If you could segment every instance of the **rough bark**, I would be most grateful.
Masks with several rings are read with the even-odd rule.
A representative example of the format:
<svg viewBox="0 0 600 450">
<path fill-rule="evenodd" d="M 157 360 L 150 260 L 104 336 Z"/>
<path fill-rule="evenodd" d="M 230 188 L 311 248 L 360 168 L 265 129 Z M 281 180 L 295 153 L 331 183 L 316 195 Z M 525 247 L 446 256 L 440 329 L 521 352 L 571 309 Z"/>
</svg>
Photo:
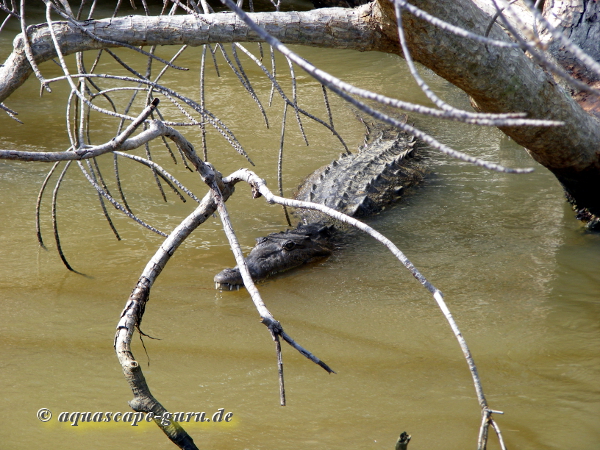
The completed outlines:
<svg viewBox="0 0 600 450">
<path fill-rule="evenodd" d="M 545 0 L 543 14 L 550 23 L 595 60 L 600 62 L 600 2 L 593 0 Z M 578 77 L 589 82 L 600 81 L 600 75 L 591 72 L 567 51 L 560 42 L 552 41 L 550 33 L 544 27 L 540 25 L 540 40 L 548 45 L 548 49 L 562 66 L 570 70 Z"/>
<path fill-rule="evenodd" d="M 570 0 L 547 0 L 544 5 L 544 16 L 553 26 L 581 48 L 596 61 L 600 61 L 600 2 L 596 1 Z M 562 67 L 575 78 L 600 91 L 600 75 L 590 70 L 557 42 L 552 41 L 551 35 L 545 27 L 540 26 L 539 35 L 542 42 L 548 46 L 548 50 Z M 595 96 L 583 91 L 571 90 L 571 93 L 585 111 L 600 119 L 600 96 Z"/>
</svg>

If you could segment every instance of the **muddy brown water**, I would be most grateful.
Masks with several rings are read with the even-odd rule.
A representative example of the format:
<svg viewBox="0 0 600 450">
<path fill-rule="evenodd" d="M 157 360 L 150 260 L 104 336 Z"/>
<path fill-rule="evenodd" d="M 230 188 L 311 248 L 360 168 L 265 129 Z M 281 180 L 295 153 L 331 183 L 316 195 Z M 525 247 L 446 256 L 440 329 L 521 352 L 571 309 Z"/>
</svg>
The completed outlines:
<svg viewBox="0 0 600 450">
<path fill-rule="evenodd" d="M 366 237 L 358 236 L 332 257 L 266 282 L 259 287 L 267 305 L 291 336 L 330 365 L 338 373 L 330 376 L 288 347 L 283 347 L 288 407 L 279 407 L 275 349 L 246 292 L 218 292 L 213 288 L 213 274 L 234 263 L 217 217 L 210 220 L 180 248 L 153 288 L 142 329 L 159 340 L 145 339 L 147 356 L 137 336 L 132 347 L 154 395 L 172 412 L 233 412 L 232 423 L 186 425 L 199 447 L 231 449 L 353 448 L 392 449 L 398 434 L 406 429 L 413 437 L 411 449 L 475 448 L 480 415 L 469 371 L 450 329 L 431 297 L 382 247 Z M 510 449 L 597 449 L 600 445 L 600 327 L 600 236 L 583 231 L 566 204 L 556 180 L 499 131 L 413 117 L 413 121 L 458 150 L 510 166 L 537 168 L 533 174 L 520 176 L 498 174 L 435 154 L 429 157 L 431 172 L 422 187 L 369 223 L 392 239 L 443 294 L 473 353 L 490 407 L 506 413 L 496 417 Z M 103 218 L 94 193 L 74 166 L 58 194 L 58 219 L 64 250 L 72 265 L 89 277 L 68 273 L 58 258 L 52 236 L 48 190 L 42 209 L 42 229 L 48 252 L 36 244 L 34 215 L 37 192 L 50 165 L 0 161 L 1 222 L 0 243 L 0 375 L 3 380 L 0 437 L 2 449 L 34 448 L 174 448 L 154 424 L 84 423 L 76 427 L 57 421 L 61 412 L 127 412 L 131 393 L 112 349 L 114 330 L 128 295 L 145 264 L 163 240 L 110 210 L 123 240 L 117 242 Z M 277 97 L 268 111 L 271 128 L 265 129 L 253 103 L 221 60 L 221 79 L 208 67 L 207 105 L 231 127 L 256 164 L 255 170 L 275 188 L 282 104 Z M 65 84 L 39 99 L 39 84 L 32 79 L 5 103 L 19 112 L 24 126 L 0 116 L 0 146 L 4 149 L 61 151 L 69 146 L 65 126 Z M 402 59 L 382 54 L 298 48 L 302 55 L 346 81 L 406 100 L 426 101 L 410 79 Z M 302 178 L 341 153 L 340 143 L 326 129 L 303 119 L 310 146 L 304 145 L 289 109 L 284 172 L 287 195 Z M 192 201 L 182 204 L 170 191 L 164 204 L 147 170 L 122 162 L 123 184 L 132 210 L 167 232 L 193 209 Z M 281 209 L 250 198 L 249 188 L 240 185 L 228 206 L 241 243 L 247 251 L 258 236 L 286 228 Z M 178 62 L 197 70 L 168 75 L 164 83 L 198 99 L 197 71 L 200 49 L 188 49 Z M 209 160 L 225 174 L 249 165 L 209 129 Z M 339 99 L 331 98 L 335 122 L 352 150 L 361 142 L 363 129 Z M 324 119 L 326 115 L 319 86 L 298 69 L 299 104 Z M 197 177 L 172 164 L 157 144 L 153 156 L 200 196 L 207 192 Z M 469 105 L 465 95 L 424 69 L 424 76 L 444 98 L 459 106 Z M 246 66 L 263 105 L 267 104 L 269 85 L 258 69 Z M 100 143 L 114 132 L 114 121 L 97 118 L 92 138 Z M 40 407 L 52 410 L 53 419 L 44 424 L 35 417 Z M 200 149 L 199 130 L 188 128 L 181 131 Z M 280 60 L 280 81 L 291 92 L 289 74 Z M 110 157 L 100 163 L 110 180 Z M 47 74 L 59 73 L 50 63 L 42 66 Z M 488 448 L 498 448 L 495 437 Z M 164 101 L 165 111 L 175 110 Z"/>
</svg>

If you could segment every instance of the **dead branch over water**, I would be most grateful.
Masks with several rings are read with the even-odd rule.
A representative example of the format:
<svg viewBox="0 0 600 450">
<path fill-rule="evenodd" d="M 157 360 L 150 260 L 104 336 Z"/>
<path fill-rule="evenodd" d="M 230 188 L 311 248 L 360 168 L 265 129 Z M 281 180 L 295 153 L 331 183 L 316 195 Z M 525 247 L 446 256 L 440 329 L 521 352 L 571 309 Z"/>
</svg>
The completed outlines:
<svg viewBox="0 0 600 450">
<path fill-rule="evenodd" d="M 182 242 L 214 213 L 219 215 L 245 285 L 259 315 L 274 342 L 280 385 L 280 404 L 286 404 L 280 338 L 330 374 L 335 372 L 324 362 L 292 339 L 268 309 L 251 277 L 229 218 L 226 203 L 240 180 L 250 184 L 255 195 L 282 206 L 317 210 L 363 231 L 382 243 L 430 293 L 455 334 L 471 373 L 482 416 L 477 446 L 483 450 L 487 444 L 489 425 L 495 430 L 502 448 L 506 448 L 500 430 L 486 399 L 473 357 L 440 291 L 426 279 L 391 241 L 366 224 L 322 205 L 288 199 L 273 194 L 258 175 L 244 168 L 224 178 L 207 160 L 206 125 L 210 125 L 233 149 L 252 163 L 243 147 L 227 124 L 206 109 L 204 94 L 204 57 L 208 48 L 217 66 L 213 42 L 256 105 L 260 119 L 268 127 L 268 117 L 236 52 L 241 49 L 260 68 L 284 102 L 278 171 L 282 166 L 287 106 L 293 107 L 302 138 L 308 143 L 301 115 L 328 129 L 345 145 L 333 124 L 327 89 L 365 113 L 416 136 L 444 154 L 493 170 L 523 174 L 529 170 L 508 168 L 455 151 L 425 133 L 388 115 L 382 107 L 390 107 L 418 114 L 484 126 L 498 126 L 530 149 L 535 158 L 553 170 L 579 209 L 577 213 L 597 223 L 597 199 L 591 200 L 571 185 L 573 155 L 558 155 L 547 150 L 548 143 L 572 134 L 578 164 L 596 164 L 599 127 L 596 121 L 579 107 L 539 65 L 566 79 L 573 87 L 597 96 L 598 89 L 573 77 L 549 56 L 539 37 L 528 38 L 529 29 L 514 22 L 519 16 L 511 4 L 493 1 L 495 13 L 493 21 L 464 0 L 453 2 L 412 1 L 376 2 L 354 9 L 326 9 L 300 13 L 247 13 L 230 0 L 222 0 L 235 13 L 213 14 L 209 5 L 202 1 L 203 15 L 194 1 L 187 6 L 173 1 L 171 13 L 158 16 L 134 16 L 92 20 L 92 5 L 88 20 L 81 20 L 84 3 L 76 17 L 65 2 L 46 2 L 46 23 L 27 27 L 24 1 L 10 6 L 4 0 L 0 9 L 8 15 L 0 28 L 11 18 L 18 20 L 22 33 L 15 41 L 15 49 L 0 68 L 0 102 L 7 100 L 33 72 L 44 90 L 51 93 L 50 84 L 67 80 L 71 89 L 66 110 L 70 144 L 65 152 L 34 152 L 0 149 L 0 159 L 45 162 L 67 162 L 57 180 L 52 197 L 53 228 L 58 251 L 67 269 L 75 271 L 61 250 L 56 213 L 58 192 L 71 161 L 75 161 L 97 193 L 106 217 L 118 237 L 104 204 L 105 200 L 131 219 L 166 238 L 143 270 L 120 316 L 114 340 L 114 349 L 135 398 L 128 403 L 136 411 L 163 415 L 167 410 L 153 395 L 130 348 L 134 331 L 140 329 L 153 284 Z M 419 88 L 428 96 L 434 107 L 401 101 L 350 85 L 319 69 L 285 46 L 286 42 L 326 47 L 380 50 L 403 55 Z M 179 189 L 200 205 L 167 235 L 133 214 L 120 187 L 117 159 L 120 155 L 151 168 L 161 191 L 161 179 L 179 194 Z M 446 40 L 464 56 L 517 60 L 520 73 L 530 70 L 533 87 L 523 83 L 520 97 L 545 95 L 552 114 L 542 115 L 538 104 L 495 103 L 491 93 L 503 88 L 488 71 L 476 75 L 488 84 L 472 86 L 474 75 L 446 62 L 437 52 L 447 51 L 431 44 L 429 29 L 441 30 L 453 37 Z M 158 83 L 166 70 L 186 70 L 173 62 L 187 47 L 203 45 L 200 102 Z M 175 160 L 167 139 L 177 148 L 187 167 L 193 167 L 210 190 L 201 200 L 152 159 L 148 144 L 160 138 Z M 425 63 L 428 57 L 439 72 L 471 94 L 479 112 L 459 110 L 440 99 L 424 81 L 412 59 Z M 328 120 L 322 120 L 299 107 L 294 63 L 322 85 Z M 544 38 L 558 43 L 586 68 L 586 76 L 600 78 L 600 64 L 561 34 L 535 7 L 526 9 L 541 27 Z M 239 42 L 265 42 L 286 57 L 292 82 L 292 95 L 287 95 L 277 80 L 274 59 L 270 70 L 257 58 Z M 92 146 L 89 136 L 89 111 L 101 113 L 121 121 L 113 140 Z M 112 152 L 121 201 L 112 196 L 94 159 Z M 178 423 L 154 421 L 179 448 L 196 449 L 193 440 Z M 127 48 L 148 57 L 146 74 L 141 74 L 108 49 L 117 47 Z M 103 51 L 129 72 L 130 77 L 94 73 Z M 199 157 L 190 141 L 176 128 L 201 127 L 204 161 Z M 39 64 L 57 57 L 64 76 L 51 79 L 44 77 Z M 156 45 L 184 45 L 170 61 L 155 55 Z M 159 108 L 159 96 L 178 111 L 183 121 L 167 120 Z M 131 92 L 130 104 L 120 113 L 112 96 L 121 91 Z M 39 223 L 39 203 L 58 165 L 54 164 L 38 196 L 38 239 L 43 247 Z M 84 67 L 81 51 L 100 50 L 90 70 Z M 135 117 L 130 110 L 138 94 L 145 95 L 143 110 Z M 64 58 L 76 53 L 77 68 L 74 74 Z M 147 146 L 146 158 L 123 152 Z M 593 172 L 585 186 L 593 193 L 598 181 Z M 14 119 L 18 112 L 1 103 L 0 108 Z M 163 64 L 160 73 L 151 79 L 152 65 Z M 123 85 L 100 89 L 99 80 Z M 96 105 L 97 98 L 104 98 L 113 110 Z M 399 448 L 406 448 L 410 435 L 398 441 Z M 222 44 L 231 41 L 231 58 Z M 184 8 L 186 15 L 175 15 L 176 8 Z M 498 19 L 508 34 L 495 24 Z M 450 23 L 454 17 L 460 17 L 458 24 Z M 477 25 L 467 30 L 469 20 Z M 53 14 L 65 20 L 53 20 Z M 588 131 L 578 134 L 578 127 Z"/>
</svg>

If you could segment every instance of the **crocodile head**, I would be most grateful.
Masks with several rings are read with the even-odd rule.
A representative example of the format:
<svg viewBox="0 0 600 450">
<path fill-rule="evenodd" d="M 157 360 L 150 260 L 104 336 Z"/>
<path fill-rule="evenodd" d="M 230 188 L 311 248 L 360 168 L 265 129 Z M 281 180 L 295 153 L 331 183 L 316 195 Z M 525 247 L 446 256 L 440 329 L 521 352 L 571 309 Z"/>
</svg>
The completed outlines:
<svg viewBox="0 0 600 450">
<path fill-rule="evenodd" d="M 257 239 L 257 243 L 245 260 L 252 278 L 256 282 L 264 279 L 275 273 L 282 272 L 304 264 L 315 258 L 330 256 L 333 247 L 331 240 L 333 231 L 331 227 L 318 224 L 309 224 L 307 225 L 300 225 L 295 229 L 277 233 L 273 233 Z M 234 268 L 225 269 L 215 276 L 214 280 L 216 289 L 234 290 L 244 285 L 238 266 Z"/>
</svg>

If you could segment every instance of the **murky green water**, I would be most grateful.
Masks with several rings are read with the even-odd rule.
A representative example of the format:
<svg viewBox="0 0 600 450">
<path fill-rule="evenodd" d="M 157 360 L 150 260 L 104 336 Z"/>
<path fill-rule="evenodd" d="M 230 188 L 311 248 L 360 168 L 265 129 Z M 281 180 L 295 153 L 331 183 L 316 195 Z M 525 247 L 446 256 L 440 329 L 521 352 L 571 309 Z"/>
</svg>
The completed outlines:
<svg viewBox="0 0 600 450">
<path fill-rule="evenodd" d="M 413 437 L 411 449 L 475 448 L 480 416 L 470 375 L 450 328 L 428 294 L 379 244 L 360 236 L 329 259 L 262 284 L 261 291 L 266 304 L 288 333 L 338 371 L 330 376 L 286 346 L 284 352 L 288 407 L 279 407 L 274 346 L 245 291 L 220 293 L 213 289 L 213 274 L 234 263 L 217 218 L 196 231 L 176 254 L 155 285 L 143 321 L 143 331 L 162 340 L 145 339 L 148 357 L 136 337 L 134 350 L 154 394 L 170 411 L 233 411 L 233 423 L 186 426 L 199 447 L 231 449 L 360 448 L 392 449 L 398 434 L 406 429 Z M 600 236 L 583 232 L 565 203 L 558 183 L 541 167 L 526 177 L 497 174 L 434 154 L 430 162 L 432 172 L 420 190 L 370 222 L 394 241 L 443 293 L 474 355 L 491 408 L 506 412 L 496 417 L 510 449 L 595 449 L 599 447 L 600 305 Z M 0 376 L 3 381 L 0 438 L 2 449 L 35 448 L 174 448 L 154 425 L 100 424 L 62 425 L 55 420 L 62 411 L 126 412 L 132 396 L 112 348 L 115 327 L 130 290 L 162 239 L 110 211 L 123 240 L 116 241 L 103 218 L 94 193 L 75 167 L 69 172 L 58 200 L 58 217 L 64 251 L 74 267 L 90 277 L 67 273 L 53 246 L 48 191 L 43 210 L 42 229 L 50 251 L 39 249 L 35 237 L 35 198 L 49 165 L 0 162 L 1 222 L 0 263 Z M 271 129 L 262 126 L 255 105 L 223 64 L 219 80 L 209 66 L 208 107 L 230 125 L 257 165 L 255 169 L 274 188 L 282 106 L 278 98 L 268 110 Z M 5 116 L 0 117 L 0 147 L 16 149 L 62 150 L 68 147 L 64 124 L 64 85 L 39 100 L 37 82 L 33 80 L 6 102 L 26 123 L 20 127 Z M 386 55 L 300 49 L 304 56 L 347 81 L 401 98 L 422 101 L 401 60 Z M 534 164 L 525 152 L 498 131 L 411 118 L 444 142 L 474 155 L 520 168 Z M 304 119 L 310 147 L 303 146 L 289 110 L 284 174 L 288 193 L 303 177 L 338 154 L 342 149 L 331 133 Z M 148 171 L 123 161 L 124 185 L 132 210 L 167 232 L 193 209 L 168 193 L 169 203 L 163 203 Z M 240 186 L 228 206 L 241 241 L 247 250 L 259 235 L 285 228 L 281 209 L 251 198 L 248 188 Z M 210 130 L 210 159 L 224 174 L 248 165 Z M 361 143 L 363 130 L 343 103 L 331 98 L 337 124 L 351 148 Z M 326 118 L 319 86 L 299 72 L 299 104 L 320 117 Z M 154 157 L 201 196 L 207 191 L 196 177 L 175 166 L 156 144 Z M 197 74 L 169 75 L 166 83 L 198 99 Z M 465 106 L 467 99 L 445 82 L 426 72 L 427 79 L 450 101 Z M 248 64 L 248 74 L 265 105 L 270 85 Z M 201 50 L 189 48 L 178 63 L 197 69 Z M 95 143 L 109 138 L 112 129 L 105 120 L 92 132 Z M 55 415 L 47 425 L 36 419 L 37 410 L 48 407 Z M 200 148 L 199 131 L 184 128 L 184 134 Z M 289 77 L 280 63 L 281 81 L 289 91 Z M 51 63 L 42 67 L 47 75 L 58 73 Z M 111 161 L 101 162 L 108 175 Z M 489 449 L 499 448 L 493 437 Z"/>
</svg>

